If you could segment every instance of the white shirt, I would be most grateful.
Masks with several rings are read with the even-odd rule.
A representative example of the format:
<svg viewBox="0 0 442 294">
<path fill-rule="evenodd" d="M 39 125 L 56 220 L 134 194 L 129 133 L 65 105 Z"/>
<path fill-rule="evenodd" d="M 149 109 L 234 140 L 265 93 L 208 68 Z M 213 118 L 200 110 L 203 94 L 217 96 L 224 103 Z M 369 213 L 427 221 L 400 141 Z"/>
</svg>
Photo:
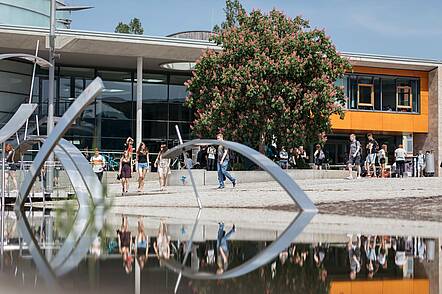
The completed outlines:
<svg viewBox="0 0 442 294">
<path fill-rule="evenodd" d="M 395 151 L 395 156 L 396 160 L 405 161 L 406 153 L 405 149 L 401 148 L 397 148 Z"/>
<path fill-rule="evenodd" d="M 105 165 L 105 160 L 103 156 L 99 154 L 100 155 L 96 156 L 95 155 L 91 157 L 90 161 L 92 165 L 93 170 L 95 173 L 99 173 L 103 172 L 103 169 Z"/>
</svg>

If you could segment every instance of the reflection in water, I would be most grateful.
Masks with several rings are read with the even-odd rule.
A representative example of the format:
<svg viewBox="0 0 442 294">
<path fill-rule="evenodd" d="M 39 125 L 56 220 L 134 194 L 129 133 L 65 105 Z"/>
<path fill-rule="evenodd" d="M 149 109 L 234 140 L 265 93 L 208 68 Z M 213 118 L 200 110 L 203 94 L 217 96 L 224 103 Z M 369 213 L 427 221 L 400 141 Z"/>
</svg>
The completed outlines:
<svg viewBox="0 0 442 294">
<path fill-rule="evenodd" d="M 258 240 L 248 237 L 253 231 L 246 228 L 203 223 L 197 229 L 210 225 L 205 239 L 197 238 L 191 243 L 183 237 L 188 233 L 180 220 L 150 219 L 110 215 L 106 220 L 106 227 L 90 241 L 87 251 L 59 282 L 66 293 L 82 291 L 86 293 L 131 293 L 137 280 L 143 293 L 151 290 L 155 293 L 172 293 L 177 276 L 159 263 L 167 257 L 182 264 L 186 251 L 190 252 L 185 264 L 195 272 L 208 272 L 215 273 L 239 266 L 272 244 L 274 240 L 270 238 Z M 434 239 L 409 236 L 350 234 L 309 235 L 309 243 L 302 234 L 300 240 L 293 242 L 268 264 L 239 278 L 213 281 L 182 279 L 178 293 L 339 293 L 340 286 L 356 282 L 360 284 L 395 282 L 398 288 L 401 282 L 422 281 L 426 285 L 420 293 L 427 293 L 431 277 L 429 268 L 438 264 L 438 241 Z M 39 291 L 45 289 L 39 274 L 40 270 L 30 258 L 29 244 L 24 243 L 16 228 L 17 219 L 13 213 L 6 212 L 5 237 L 7 241 L 2 259 L 2 270 L 0 276 L 0 294 L 9 283 L 15 287 L 21 285 Z M 31 229 L 42 251 L 51 263 L 59 253 L 70 232 L 56 224 L 64 222 L 53 219 L 61 218 L 67 221 L 70 217 L 68 211 L 26 211 Z M 71 281 L 85 281 L 74 285 Z M 160 258 L 147 258 L 156 255 Z"/>
<path fill-rule="evenodd" d="M 170 257 L 170 238 L 168 235 L 167 230 L 167 226 L 163 220 L 161 220 L 160 223 L 157 236 L 157 239 L 154 245 L 155 252 L 158 258 L 168 260 Z"/>
<path fill-rule="evenodd" d="M 227 270 L 228 266 L 229 254 L 229 246 L 228 241 L 233 233 L 235 232 L 235 225 L 233 225 L 231 229 L 227 234 L 224 228 L 224 223 L 219 223 L 219 226 L 217 236 L 217 244 L 216 246 L 218 255 L 217 260 L 217 264 L 218 268 L 216 273 L 218 274 L 222 274 L 223 272 Z"/>
<path fill-rule="evenodd" d="M 140 218 L 138 221 L 138 232 L 136 238 L 135 254 L 136 258 L 141 270 L 143 269 L 148 257 L 148 251 L 149 241 L 148 237 L 145 232 L 143 220 Z"/>
<path fill-rule="evenodd" d="M 132 270 L 132 265 L 133 259 L 131 254 L 132 244 L 132 237 L 131 233 L 128 229 L 128 223 L 127 216 L 123 216 L 122 218 L 122 222 L 120 230 L 117 230 L 118 243 L 119 253 L 121 254 L 123 262 L 123 266 L 126 272 L 126 273 L 130 273 Z"/>
</svg>

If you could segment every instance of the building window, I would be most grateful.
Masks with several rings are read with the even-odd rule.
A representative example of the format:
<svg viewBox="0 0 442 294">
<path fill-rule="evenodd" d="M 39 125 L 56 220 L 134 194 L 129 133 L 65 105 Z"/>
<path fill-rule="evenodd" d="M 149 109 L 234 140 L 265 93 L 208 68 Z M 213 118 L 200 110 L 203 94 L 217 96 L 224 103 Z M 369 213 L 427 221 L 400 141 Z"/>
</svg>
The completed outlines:
<svg viewBox="0 0 442 294">
<path fill-rule="evenodd" d="M 373 107 L 374 103 L 374 89 L 373 84 L 358 84 L 358 105 L 361 106 L 368 106 Z"/>
<path fill-rule="evenodd" d="M 411 87 L 407 86 L 398 86 L 396 91 L 397 95 L 397 108 L 399 109 L 403 109 L 407 110 L 407 109 L 411 110 L 412 108 L 412 91 Z"/>
<path fill-rule="evenodd" d="M 402 112 L 419 113 L 420 100 L 420 80 L 417 78 L 412 78 L 376 75 L 366 75 L 352 74 L 345 76 L 344 89 L 348 99 L 347 108 L 352 109 L 372 111 L 385 111 Z"/>
</svg>

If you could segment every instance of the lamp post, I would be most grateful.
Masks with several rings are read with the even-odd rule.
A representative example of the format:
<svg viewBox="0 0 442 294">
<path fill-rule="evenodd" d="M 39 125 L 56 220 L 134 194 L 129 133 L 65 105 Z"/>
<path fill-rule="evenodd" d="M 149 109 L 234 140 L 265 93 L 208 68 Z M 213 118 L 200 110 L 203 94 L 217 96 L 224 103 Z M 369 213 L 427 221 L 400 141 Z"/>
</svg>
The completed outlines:
<svg viewBox="0 0 442 294">
<path fill-rule="evenodd" d="M 48 100 L 47 123 L 47 135 L 49 135 L 54 127 L 54 113 L 55 69 L 55 59 L 56 17 L 56 11 L 76 11 L 88 9 L 93 8 L 90 6 L 63 6 L 57 7 L 56 0 L 51 0 L 50 7 L 50 17 L 49 40 L 49 61 L 53 66 L 49 68 L 48 83 Z M 54 161 L 54 157 L 52 152 L 48 159 L 47 180 L 47 191 L 51 193 L 53 189 L 54 166 L 53 165 Z"/>
</svg>

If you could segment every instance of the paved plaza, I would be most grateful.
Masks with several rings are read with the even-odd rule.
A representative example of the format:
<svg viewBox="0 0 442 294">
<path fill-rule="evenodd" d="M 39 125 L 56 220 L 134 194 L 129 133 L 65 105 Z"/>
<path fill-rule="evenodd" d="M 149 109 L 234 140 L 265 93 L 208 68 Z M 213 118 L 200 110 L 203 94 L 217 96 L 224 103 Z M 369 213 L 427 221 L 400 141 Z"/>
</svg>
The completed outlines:
<svg viewBox="0 0 442 294">
<path fill-rule="evenodd" d="M 383 203 L 403 198 L 418 199 L 433 199 L 432 202 L 438 203 L 438 197 L 442 195 L 442 178 L 404 178 L 374 179 L 368 178 L 356 180 L 336 179 L 323 179 L 301 180 L 296 181 L 311 199 L 317 204 L 339 203 L 348 206 L 359 201 L 369 201 L 373 203 Z M 293 202 L 284 190 L 275 182 L 241 183 L 240 178 L 237 187 L 233 188 L 228 182 L 226 188 L 218 191 L 215 186 L 202 186 L 197 188 L 204 207 L 237 208 L 268 208 L 285 207 L 289 210 Z M 196 207 L 196 201 L 191 185 L 170 187 L 165 191 L 160 193 L 157 181 L 150 181 L 146 183 L 146 188 L 144 193 L 131 192 L 127 195 L 114 197 L 114 206 L 138 207 L 142 206 L 173 207 Z M 112 183 L 109 187 L 110 195 L 120 195 L 120 185 Z M 135 183 L 131 183 L 133 192 Z M 415 200 L 414 204 L 420 202 Z"/>
</svg>

